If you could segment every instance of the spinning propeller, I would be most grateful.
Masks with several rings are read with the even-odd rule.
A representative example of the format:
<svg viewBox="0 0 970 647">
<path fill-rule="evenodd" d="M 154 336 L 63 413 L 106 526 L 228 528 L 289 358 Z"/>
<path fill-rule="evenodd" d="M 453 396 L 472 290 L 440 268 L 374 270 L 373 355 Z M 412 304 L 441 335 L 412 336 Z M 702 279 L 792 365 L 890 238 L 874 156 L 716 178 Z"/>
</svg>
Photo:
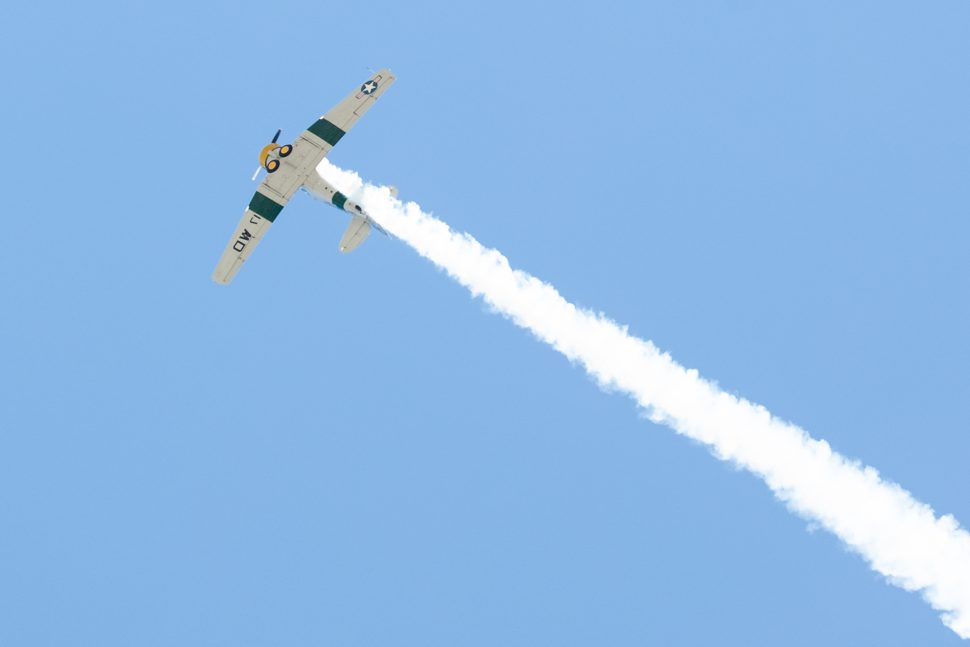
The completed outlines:
<svg viewBox="0 0 970 647">
<path fill-rule="evenodd" d="M 278 129 L 272 139 L 270 144 L 275 144 L 281 134 L 281 129 Z M 264 165 L 260 164 L 255 171 L 251 179 L 253 181 L 255 181 L 260 171 L 263 166 Z"/>
</svg>

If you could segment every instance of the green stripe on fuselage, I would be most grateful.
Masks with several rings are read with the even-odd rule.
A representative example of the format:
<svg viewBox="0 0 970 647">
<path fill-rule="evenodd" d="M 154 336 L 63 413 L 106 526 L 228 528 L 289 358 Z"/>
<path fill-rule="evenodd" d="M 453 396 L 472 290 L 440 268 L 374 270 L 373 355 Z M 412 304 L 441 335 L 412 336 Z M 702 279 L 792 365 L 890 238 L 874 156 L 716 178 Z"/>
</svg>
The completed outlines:
<svg viewBox="0 0 970 647">
<path fill-rule="evenodd" d="M 344 206 L 348 198 L 338 191 L 334 195 L 332 199 L 332 204 L 343 211 Z"/>
<path fill-rule="evenodd" d="M 272 223 L 283 209 L 283 205 L 281 205 L 257 191 L 254 195 L 249 205 L 249 209 Z"/>
<path fill-rule="evenodd" d="M 335 146 L 340 139 L 344 136 L 345 132 L 329 121 L 324 118 L 321 118 L 308 128 L 309 131 L 322 139 L 332 146 Z"/>
</svg>

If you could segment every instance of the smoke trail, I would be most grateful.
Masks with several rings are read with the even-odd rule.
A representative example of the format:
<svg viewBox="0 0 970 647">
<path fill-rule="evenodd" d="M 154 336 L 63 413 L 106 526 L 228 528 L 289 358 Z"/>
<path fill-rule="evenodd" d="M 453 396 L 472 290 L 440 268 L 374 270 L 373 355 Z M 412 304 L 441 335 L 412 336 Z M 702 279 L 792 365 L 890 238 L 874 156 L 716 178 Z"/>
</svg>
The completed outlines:
<svg viewBox="0 0 970 647">
<path fill-rule="evenodd" d="M 825 441 L 813 439 L 804 430 L 772 416 L 765 408 L 723 392 L 692 369 L 683 368 L 650 342 L 633 337 L 621 326 L 601 315 L 570 304 L 551 286 L 526 273 L 512 269 L 504 255 L 483 246 L 467 234 L 456 234 L 444 223 L 425 213 L 413 202 L 405 205 L 392 197 L 388 188 L 363 183 L 355 173 L 344 171 L 324 160 L 317 170 L 348 195 L 358 199 L 380 224 L 505 316 L 586 369 L 603 388 L 628 393 L 654 422 L 662 423 L 708 446 L 719 459 L 727 460 L 761 477 L 780 500 L 795 512 L 826 527 L 897 586 L 920 593 L 929 604 L 941 612 L 942 621 L 962 638 L 970 638 L 970 536 L 950 514 L 937 517 L 929 506 L 918 501 L 898 485 L 881 478 L 876 470 L 835 453 Z"/>
</svg>

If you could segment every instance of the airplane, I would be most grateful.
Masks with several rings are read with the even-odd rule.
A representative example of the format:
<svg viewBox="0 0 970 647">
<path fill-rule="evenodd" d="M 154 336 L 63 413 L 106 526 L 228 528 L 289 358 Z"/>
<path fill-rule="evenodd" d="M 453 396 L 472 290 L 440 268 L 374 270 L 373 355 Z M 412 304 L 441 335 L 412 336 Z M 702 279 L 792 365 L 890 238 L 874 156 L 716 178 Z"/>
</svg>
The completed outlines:
<svg viewBox="0 0 970 647">
<path fill-rule="evenodd" d="M 373 75 L 338 104 L 309 127 L 291 144 L 277 144 L 282 130 L 277 131 L 271 142 L 262 148 L 253 181 L 262 169 L 267 173 L 254 195 L 212 275 L 212 279 L 219 284 L 230 283 L 293 195 L 301 188 L 313 195 L 353 215 L 339 245 L 340 252 L 351 252 L 368 237 L 372 227 L 387 234 L 361 207 L 319 176 L 315 170 L 319 163 L 396 79 L 388 69 L 383 69 Z"/>
</svg>

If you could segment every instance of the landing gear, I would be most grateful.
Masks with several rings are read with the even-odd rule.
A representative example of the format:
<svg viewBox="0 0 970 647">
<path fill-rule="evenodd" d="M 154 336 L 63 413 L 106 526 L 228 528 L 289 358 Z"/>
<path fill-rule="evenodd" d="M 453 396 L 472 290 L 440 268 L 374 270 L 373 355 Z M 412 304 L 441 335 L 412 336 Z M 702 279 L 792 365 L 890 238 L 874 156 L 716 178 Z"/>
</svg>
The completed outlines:
<svg viewBox="0 0 970 647">
<path fill-rule="evenodd" d="M 266 164 L 266 169 L 268 173 L 272 173 L 276 171 L 279 167 L 280 163 L 278 159 L 270 159 Z"/>
<path fill-rule="evenodd" d="M 278 149 L 278 153 L 281 158 L 285 158 L 292 152 L 293 148 L 291 144 L 286 144 Z"/>
</svg>

